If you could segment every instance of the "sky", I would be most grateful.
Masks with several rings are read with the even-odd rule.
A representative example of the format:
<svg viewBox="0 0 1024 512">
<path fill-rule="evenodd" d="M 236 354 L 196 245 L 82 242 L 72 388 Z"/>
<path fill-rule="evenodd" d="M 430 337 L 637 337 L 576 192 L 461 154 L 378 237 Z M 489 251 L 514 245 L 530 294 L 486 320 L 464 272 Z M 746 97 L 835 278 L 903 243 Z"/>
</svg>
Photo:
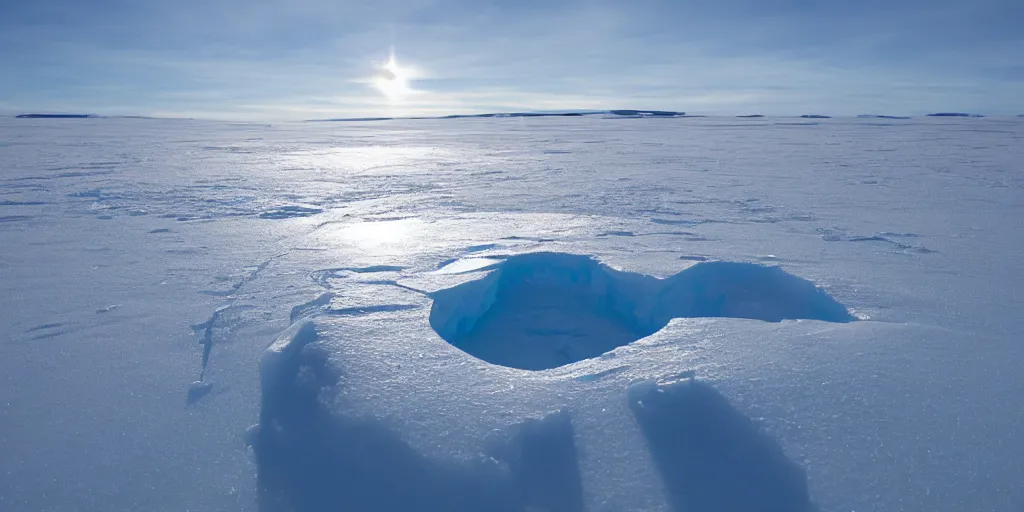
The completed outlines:
<svg viewBox="0 0 1024 512">
<path fill-rule="evenodd" d="M 0 112 L 64 112 L 256 120 L 290 120 L 347 117 L 410 116 L 537 110 L 639 108 L 709 114 L 921 114 L 938 111 L 965 111 L 992 115 L 1024 113 L 1024 1 L 1012 0 L 325 0 L 0 0 Z"/>
</svg>

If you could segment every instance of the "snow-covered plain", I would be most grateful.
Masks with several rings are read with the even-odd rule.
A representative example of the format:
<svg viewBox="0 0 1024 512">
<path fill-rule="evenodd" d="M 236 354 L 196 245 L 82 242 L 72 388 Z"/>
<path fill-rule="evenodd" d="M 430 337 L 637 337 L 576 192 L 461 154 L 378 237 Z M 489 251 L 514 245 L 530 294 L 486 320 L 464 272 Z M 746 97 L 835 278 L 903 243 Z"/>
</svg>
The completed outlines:
<svg viewBox="0 0 1024 512">
<path fill-rule="evenodd" d="M 609 119 L 598 117 L 473 119 L 263 125 L 148 119 L 0 120 L 0 511 L 216 510 L 823 511 L 1024 511 L 1024 299 L 1024 119 Z"/>
</svg>

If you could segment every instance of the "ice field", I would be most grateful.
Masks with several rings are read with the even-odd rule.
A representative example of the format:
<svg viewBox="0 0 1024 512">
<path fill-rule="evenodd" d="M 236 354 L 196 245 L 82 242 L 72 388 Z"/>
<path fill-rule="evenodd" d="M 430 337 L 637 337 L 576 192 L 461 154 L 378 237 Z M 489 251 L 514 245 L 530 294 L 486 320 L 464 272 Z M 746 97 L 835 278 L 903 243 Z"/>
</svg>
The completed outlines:
<svg viewBox="0 0 1024 512">
<path fill-rule="evenodd" d="M 256 124 L 164 119 L 0 119 L 0 511 L 575 511 L 1018 512 L 1024 506 L 1024 118 L 626 118 L 588 116 Z"/>
</svg>

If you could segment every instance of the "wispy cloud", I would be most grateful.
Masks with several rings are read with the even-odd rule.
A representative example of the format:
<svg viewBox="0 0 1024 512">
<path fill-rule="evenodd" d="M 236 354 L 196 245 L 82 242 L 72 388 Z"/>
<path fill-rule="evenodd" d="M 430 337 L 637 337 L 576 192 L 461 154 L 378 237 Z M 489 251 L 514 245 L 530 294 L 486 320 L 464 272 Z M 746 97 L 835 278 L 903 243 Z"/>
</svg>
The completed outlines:
<svg viewBox="0 0 1024 512">
<path fill-rule="evenodd" d="M 176 113 L 197 117 L 288 119 L 343 116 L 424 115 L 504 110 L 638 107 L 721 113 L 915 113 L 950 109 L 997 113 L 1024 113 L 1024 74 L 1018 60 L 1024 53 L 1024 4 L 1016 0 L 864 0 L 860 2 L 798 2 L 794 0 L 713 0 L 561 1 L 382 0 L 371 2 L 312 0 L 192 0 L 137 2 L 125 0 L 39 0 L 32 2 L 4 2 L 0 9 L 0 68 L 16 70 L 0 79 L 0 95 L 8 105 L 25 110 L 77 110 L 101 113 Z M 379 93 L 369 81 L 395 44 L 400 63 L 416 67 L 415 93 L 393 102 Z"/>
</svg>

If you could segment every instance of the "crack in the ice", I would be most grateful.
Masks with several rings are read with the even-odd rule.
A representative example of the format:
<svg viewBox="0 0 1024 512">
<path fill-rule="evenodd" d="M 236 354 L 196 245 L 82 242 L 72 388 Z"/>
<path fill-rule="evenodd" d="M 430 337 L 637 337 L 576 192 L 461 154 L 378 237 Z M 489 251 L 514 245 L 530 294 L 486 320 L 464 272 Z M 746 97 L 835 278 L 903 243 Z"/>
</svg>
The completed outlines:
<svg viewBox="0 0 1024 512">
<path fill-rule="evenodd" d="M 907 253 L 913 252 L 923 254 L 936 253 L 938 251 L 916 244 L 909 244 L 892 239 L 895 238 L 917 238 L 917 234 L 909 233 L 881 232 L 874 235 L 848 235 L 844 229 L 838 228 L 824 228 L 816 230 L 820 235 L 822 240 L 828 242 L 877 242 L 887 244 L 900 250 Z"/>
<path fill-rule="evenodd" d="M 50 323 L 38 325 L 30 328 L 25 331 L 27 333 L 35 332 L 37 331 L 56 328 L 67 324 L 64 322 L 56 322 L 54 323 Z"/>
<path fill-rule="evenodd" d="M 206 321 L 191 326 L 193 331 L 200 336 L 199 342 L 203 349 L 201 360 L 201 369 L 199 379 L 190 385 L 187 397 L 187 403 L 191 404 L 208 394 L 212 388 L 212 383 L 205 382 L 205 374 L 208 368 L 211 354 L 214 344 L 214 332 L 223 314 L 228 311 L 243 307 L 236 305 L 236 299 L 232 297 L 228 303 L 217 308 Z M 272 262 L 289 254 L 289 250 L 274 255 L 256 265 L 251 271 L 231 286 L 230 291 L 223 295 L 230 297 L 245 285 L 258 277 Z M 224 292 L 206 291 L 199 292 L 210 295 L 219 295 Z"/>
<path fill-rule="evenodd" d="M 360 316 L 368 314 L 384 312 L 396 312 L 422 308 L 422 305 L 408 304 L 380 304 L 382 305 L 360 306 L 341 308 L 329 308 L 324 311 L 325 314 L 336 316 Z"/>
<path fill-rule="evenodd" d="M 390 265 L 373 265 L 375 266 L 357 267 L 339 267 L 316 270 L 310 273 L 310 278 L 321 287 L 327 289 L 332 289 L 333 285 L 329 282 L 333 279 L 342 279 L 348 277 L 352 274 L 364 274 L 377 273 L 400 272 L 406 269 L 406 267 Z"/>
</svg>

